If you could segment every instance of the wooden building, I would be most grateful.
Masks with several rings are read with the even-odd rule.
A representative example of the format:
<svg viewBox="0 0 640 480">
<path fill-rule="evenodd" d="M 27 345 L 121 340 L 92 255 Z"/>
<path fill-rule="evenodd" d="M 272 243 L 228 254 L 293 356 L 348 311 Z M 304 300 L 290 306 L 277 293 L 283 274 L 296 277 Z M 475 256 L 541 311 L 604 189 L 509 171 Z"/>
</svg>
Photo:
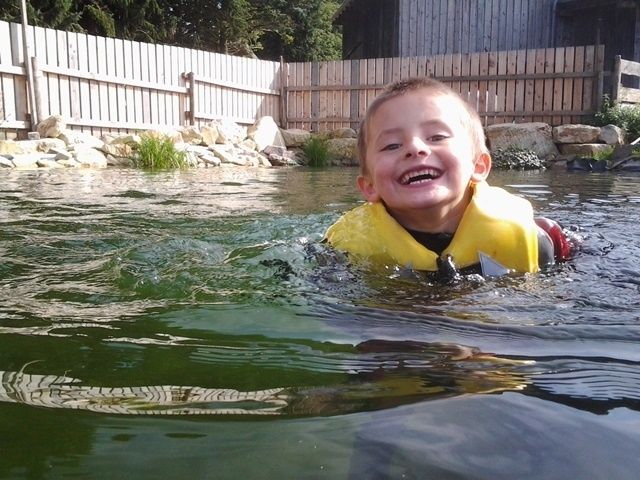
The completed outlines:
<svg viewBox="0 0 640 480">
<path fill-rule="evenodd" d="M 610 69 L 615 55 L 619 54 L 629 60 L 640 61 L 640 1 L 636 0 L 345 0 L 336 14 L 334 22 L 343 26 L 343 59 L 426 56 L 449 53 L 465 53 L 604 44 L 605 48 L 605 68 Z"/>
</svg>

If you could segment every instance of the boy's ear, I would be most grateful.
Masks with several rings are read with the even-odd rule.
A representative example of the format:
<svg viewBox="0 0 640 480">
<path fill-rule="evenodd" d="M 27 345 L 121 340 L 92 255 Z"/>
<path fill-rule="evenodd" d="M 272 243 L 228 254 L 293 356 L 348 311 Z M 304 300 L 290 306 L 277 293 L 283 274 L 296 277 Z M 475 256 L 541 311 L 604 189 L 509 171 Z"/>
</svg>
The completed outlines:
<svg viewBox="0 0 640 480">
<path fill-rule="evenodd" d="M 380 201 L 380 197 L 375 188 L 371 180 L 367 177 L 363 175 L 359 175 L 357 178 L 357 185 L 362 194 L 367 201 L 373 203 Z"/>
<path fill-rule="evenodd" d="M 476 160 L 474 166 L 474 171 L 472 174 L 471 180 L 477 183 L 485 180 L 488 176 L 491 169 L 491 158 L 489 154 L 485 152 L 480 154 Z"/>
</svg>

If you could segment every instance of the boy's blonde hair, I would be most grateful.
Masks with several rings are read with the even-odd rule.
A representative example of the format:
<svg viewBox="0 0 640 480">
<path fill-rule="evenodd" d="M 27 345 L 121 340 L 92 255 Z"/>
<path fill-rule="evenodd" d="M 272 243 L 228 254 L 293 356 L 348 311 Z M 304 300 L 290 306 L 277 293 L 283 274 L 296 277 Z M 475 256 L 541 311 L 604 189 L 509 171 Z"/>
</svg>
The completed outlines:
<svg viewBox="0 0 640 480">
<path fill-rule="evenodd" d="M 470 135 L 476 150 L 476 155 L 483 153 L 488 153 L 482 122 L 476 110 L 459 96 L 455 91 L 443 83 L 432 78 L 420 77 L 399 81 L 388 85 L 380 95 L 369 106 L 360 127 L 358 135 L 358 156 L 361 174 L 367 174 L 366 155 L 368 128 L 372 117 L 383 104 L 392 99 L 417 90 L 428 90 L 431 94 L 449 96 L 460 104 L 469 116 L 462 116 L 461 120 Z"/>
</svg>

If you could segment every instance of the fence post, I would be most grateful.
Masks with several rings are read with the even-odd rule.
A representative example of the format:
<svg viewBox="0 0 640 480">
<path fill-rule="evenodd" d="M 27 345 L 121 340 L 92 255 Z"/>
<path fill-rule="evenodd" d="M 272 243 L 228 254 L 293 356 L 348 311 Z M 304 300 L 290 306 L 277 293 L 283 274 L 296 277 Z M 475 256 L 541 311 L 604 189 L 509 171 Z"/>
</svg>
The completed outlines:
<svg viewBox="0 0 640 480">
<path fill-rule="evenodd" d="M 27 77 L 29 102 L 31 113 L 31 131 L 35 130 L 39 121 L 36 104 L 35 91 L 33 74 L 31 62 L 30 49 L 30 44 L 27 33 L 28 25 L 26 0 L 21 0 L 22 26 L 23 48 L 23 63 L 27 73 Z"/>
<path fill-rule="evenodd" d="M 595 68 L 597 73 L 596 92 L 595 91 L 596 97 L 595 102 L 596 110 L 601 110 L 602 106 L 603 97 L 604 89 L 604 53 L 605 45 L 596 44 L 596 49 Z"/>
<path fill-rule="evenodd" d="M 39 67 L 37 57 L 33 56 L 35 57 L 31 57 L 32 70 L 33 82 L 33 89 L 35 102 L 34 103 L 36 115 L 38 119 L 42 120 L 43 114 L 42 87 L 43 77 L 42 72 Z"/>
<path fill-rule="evenodd" d="M 280 56 L 280 121 L 282 128 L 287 129 L 288 127 L 287 111 L 288 107 L 287 102 L 288 70 L 288 64 L 285 64 L 282 56 Z"/>
<path fill-rule="evenodd" d="M 616 55 L 614 59 L 614 68 L 612 78 L 612 99 L 611 99 L 613 103 L 617 103 L 621 81 L 621 55 Z"/>
<path fill-rule="evenodd" d="M 195 97 L 194 72 L 184 72 L 182 75 L 184 79 L 188 82 L 188 87 L 187 87 L 189 103 L 189 109 L 185 111 L 185 115 L 188 125 L 195 125 Z"/>
</svg>

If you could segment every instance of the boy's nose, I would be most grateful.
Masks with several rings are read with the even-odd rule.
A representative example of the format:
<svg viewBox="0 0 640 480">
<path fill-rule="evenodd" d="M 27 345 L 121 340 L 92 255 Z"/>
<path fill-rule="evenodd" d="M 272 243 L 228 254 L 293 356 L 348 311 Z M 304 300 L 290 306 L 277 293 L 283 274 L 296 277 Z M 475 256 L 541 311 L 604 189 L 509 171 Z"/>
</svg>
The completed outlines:
<svg viewBox="0 0 640 480">
<path fill-rule="evenodd" d="M 406 157 L 409 158 L 413 156 L 426 156 L 430 154 L 430 150 L 426 142 L 419 137 L 415 137 L 408 143 L 408 148 L 406 153 Z"/>
</svg>

